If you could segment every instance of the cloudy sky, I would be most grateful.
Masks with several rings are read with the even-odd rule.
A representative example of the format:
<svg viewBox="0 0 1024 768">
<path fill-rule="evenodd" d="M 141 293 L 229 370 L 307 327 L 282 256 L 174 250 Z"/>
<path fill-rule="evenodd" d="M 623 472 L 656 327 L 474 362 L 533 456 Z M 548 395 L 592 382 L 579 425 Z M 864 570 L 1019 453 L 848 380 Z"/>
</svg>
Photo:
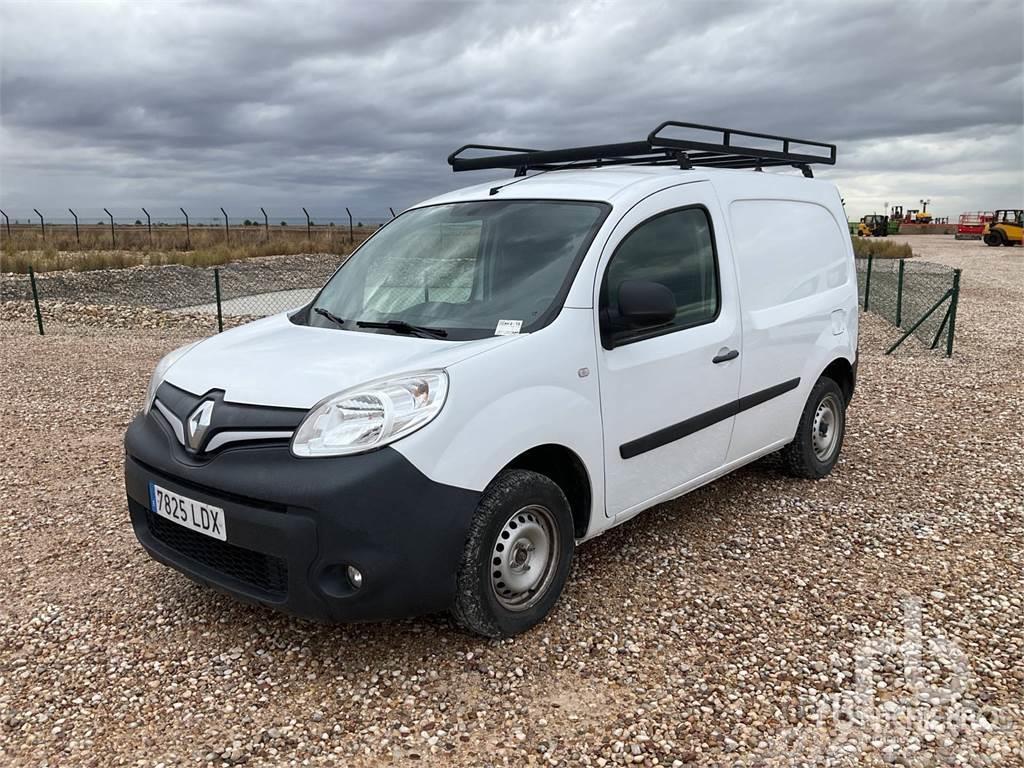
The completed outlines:
<svg viewBox="0 0 1024 768">
<path fill-rule="evenodd" d="M 119 217 L 136 217 L 142 205 L 158 216 L 184 206 L 196 217 L 215 216 L 220 205 L 237 217 L 265 206 L 273 218 L 300 215 L 303 205 L 318 219 L 339 218 L 347 204 L 360 219 L 382 215 L 439 192 L 490 178 L 493 172 L 453 175 L 444 161 L 449 151 L 467 141 L 546 147 L 640 139 L 662 119 L 677 119 L 833 141 L 839 145 L 839 164 L 818 174 L 838 182 L 851 216 L 931 197 L 936 214 L 954 217 L 961 211 L 1022 205 L 1024 198 L 1024 19 L 1019 0 L 956 2 L 640 2 L 349 2 L 74 2 L 0 0 L 0 208 L 24 219 L 35 207 L 56 220 L 71 206 L 91 220 L 108 207 Z"/>
</svg>

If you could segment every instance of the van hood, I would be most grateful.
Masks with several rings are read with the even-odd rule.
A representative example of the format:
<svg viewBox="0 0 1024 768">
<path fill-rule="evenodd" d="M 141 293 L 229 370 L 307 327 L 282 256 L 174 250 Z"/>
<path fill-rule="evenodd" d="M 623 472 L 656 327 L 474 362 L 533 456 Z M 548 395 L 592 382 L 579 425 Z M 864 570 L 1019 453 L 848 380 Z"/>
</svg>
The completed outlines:
<svg viewBox="0 0 1024 768">
<path fill-rule="evenodd" d="M 517 336 L 498 336 L 479 340 L 455 342 L 384 333 L 360 332 L 293 324 L 285 313 L 241 326 L 202 341 L 177 360 L 165 374 L 164 381 L 200 397 L 211 390 L 223 390 L 225 400 L 237 403 L 288 408 L 309 408 L 331 394 L 381 377 L 428 369 L 444 368 L 482 352 L 514 341 Z"/>
</svg>

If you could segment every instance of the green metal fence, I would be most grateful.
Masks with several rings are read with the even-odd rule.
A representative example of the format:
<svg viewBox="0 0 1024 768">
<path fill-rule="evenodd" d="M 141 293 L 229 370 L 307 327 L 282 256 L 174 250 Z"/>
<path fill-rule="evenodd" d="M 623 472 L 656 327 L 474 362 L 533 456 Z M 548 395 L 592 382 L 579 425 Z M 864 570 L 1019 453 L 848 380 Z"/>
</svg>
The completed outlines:
<svg viewBox="0 0 1024 768">
<path fill-rule="evenodd" d="M 212 332 L 307 304 L 345 257 L 341 255 L 320 254 L 238 262 L 219 267 L 202 268 L 177 265 L 152 268 L 33 274 L 7 277 L 0 284 L 0 297 L 6 305 L 18 306 L 17 316 L 43 333 L 46 325 L 52 322 L 68 325 L 86 321 L 126 328 L 140 316 L 159 316 L 159 321 L 186 322 L 198 330 Z M 886 259 L 870 256 L 856 261 L 862 309 L 879 314 L 904 332 L 888 353 L 913 336 L 930 348 L 952 354 L 959 290 L 960 270 L 915 259 Z M 385 278 L 394 283 L 391 288 L 401 287 L 401 270 Z M 408 285 L 409 292 L 424 292 L 423 285 Z M 449 290 L 462 290 L 458 285 L 452 285 Z"/>
<path fill-rule="evenodd" d="M 55 326 L 91 325 L 115 328 L 176 326 L 185 325 L 211 333 L 242 323 L 298 307 L 310 301 L 346 256 L 322 254 L 289 256 L 278 259 L 241 261 L 218 267 L 203 268 L 174 265 L 150 268 L 38 273 L 5 276 L 0 283 L 0 318 L 31 324 L 41 335 Z"/>
<path fill-rule="evenodd" d="M 912 335 L 932 349 L 944 349 L 947 356 L 952 356 L 959 291 L 960 270 L 943 265 L 912 259 L 882 259 L 869 256 L 864 259 L 857 259 L 858 284 L 862 309 L 881 315 L 896 327 L 905 331 L 887 351 L 889 355 Z"/>
</svg>

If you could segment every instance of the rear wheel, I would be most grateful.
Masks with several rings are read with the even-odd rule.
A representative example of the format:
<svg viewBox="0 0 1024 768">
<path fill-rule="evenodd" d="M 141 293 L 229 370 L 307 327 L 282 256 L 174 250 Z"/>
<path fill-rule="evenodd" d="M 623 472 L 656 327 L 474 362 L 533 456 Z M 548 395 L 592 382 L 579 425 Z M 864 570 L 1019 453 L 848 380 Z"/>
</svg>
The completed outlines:
<svg viewBox="0 0 1024 768">
<path fill-rule="evenodd" d="M 1000 246 L 1004 241 L 1000 234 L 996 231 L 985 234 L 984 241 L 987 246 Z"/>
<path fill-rule="evenodd" d="M 544 619 L 552 609 L 566 582 L 575 546 L 573 520 L 569 504 L 560 487 L 544 475 L 526 470 L 505 470 L 484 491 L 471 527 L 457 578 L 457 593 L 452 608 L 453 618 L 466 629 L 488 637 L 508 637 L 525 631 Z"/>
<path fill-rule="evenodd" d="M 794 440 L 782 450 L 783 463 L 788 473 L 797 477 L 818 479 L 828 475 L 838 460 L 845 432 L 845 420 L 846 412 L 844 395 L 836 382 L 828 377 L 820 377 L 810 394 L 801 417 Z"/>
</svg>

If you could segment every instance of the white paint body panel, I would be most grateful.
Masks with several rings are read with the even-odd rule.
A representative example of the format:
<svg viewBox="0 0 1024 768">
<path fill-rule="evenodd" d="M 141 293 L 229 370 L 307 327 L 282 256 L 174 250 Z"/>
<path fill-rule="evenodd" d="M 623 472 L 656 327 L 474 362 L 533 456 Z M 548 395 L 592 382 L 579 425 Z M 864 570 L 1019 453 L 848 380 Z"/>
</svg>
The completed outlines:
<svg viewBox="0 0 1024 768">
<path fill-rule="evenodd" d="M 606 513 L 610 516 L 644 505 L 651 499 L 724 465 L 735 418 L 727 418 L 705 429 L 632 458 L 622 459 L 619 446 L 720 406 L 738 398 L 740 371 L 738 360 L 715 365 L 711 360 L 722 348 L 739 349 L 741 345 L 739 301 L 728 240 L 721 240 L 718 249 L 721 307 L 717 318 L 711 323 L 610 349 L 598 347 L 605 443 L 606 488 Z M 616 248 L 637 226 L 663 211 L 697 205 L 707 209 L 715 232 L 725 224 L 712 187 L 707 181 L 679 185 L 651 195 L 631 208 L 620 220 L 604 248 L 594 279 L 592 305 L 598 306 L 603 274 Z M 601 333 L 594 313 L 594 337 Z"/>
<path fill-rule="evenodd" d="M 525 451 L 544 444 L 562 445 L 576 453 L 586 467 L 591 481 L 594 510 L 604 509 L 604 482 L 602 425 L 592 310 L 564 308 L 555 322 L 535 333 L 503 338 L 515 340 L 510 344 L 448 368 L 450 385 L 447 403 L 439 416 L 425 428 L 392 445 L 434 481 L 481 491 L 505 465 Z M 592 373 L 584 378 L 578 372 L 585 367 Z"/>
<path fill-rule="evenodd" d="M 286 314 L 279 314 L 238 327 L 204 340 L 171 366 L 164 380 L 197 396 L 217 388 L 225 391 L 225 399 L 232 402 L 287 408 L 309 408 L 335 392 L 392 374 L 446 367 L 473 355 L 507 343 L 512 337 L 499 337 L 459 343 L 397 335 L 349 332 L 293 324 Z"/>
<path fill-rule="evenodd" d="M 809 391 L 824 368 L 836 358 L 856 361 L 857 295 L 853 255 L 838 194 L 833 184 L 793 176 L 745 171 L 643 167 L 611 168 L 545 174 L 501 189 L 500 199 L 563 199 L 604 201 L 613 206 L 573 279 L 563 309 L 550 325 L 534 333 L 460 342 L 299 326 L 282 314 L 220 334 L 194 347 L 170 368 L 165 380 L 196 395 L 220 388 L 232 402 L 307 409 L 337 391 L 372 379 L 423 369 L 446 368 L 451 382 L 447 402 L 435 421 L 391 445 L 433 481 L 480 491 L 516 456 L 539 445 L 556 444 L 574 451 L 588 471 L 593 503 L 587 539 L 652 505 L 686 492 L 789 442 Z M 618 242 L 638 223 L 658 211 L 692 203 L 704 205 L 712 215 L 721 277 L 722 311 L 717 321 L 607 351 L 601 346 L 597 313 L 598 290 L 608 258 Z M 685 438 L 627 460 L 620 458 L 619 445 L 744 396 L 799 376 L 798 388 Z M 423 205 L 488 199 L 493 182 L 442 195 Z M 739 348 L 740 358 L 722 365 L 710 364 L 719 347 Z"/>
<path fill-rule="evenodd" d="M 837 202 L 805 193 L 803 200 L 735 199 L 729 205 L 730 228 L 740 291 L 743 298 L 743 347 L 740 395 L 745 396 L 799 376 L 800 386 L 763 406 L 744 411 L 737 416 L 728 460 L 732 461 L 758 450 L 765 445 L 792 439 L 804 404 L 821 371 L 837 356 L 855 360 L 856 340 L 848 328 L 856 326 L 858 308 L 856 274 L 845 216 L 838 220 L 827 204 Z M 843 333 L 833 334 L 834 314 L 843 316 Z"/>
</svg>

